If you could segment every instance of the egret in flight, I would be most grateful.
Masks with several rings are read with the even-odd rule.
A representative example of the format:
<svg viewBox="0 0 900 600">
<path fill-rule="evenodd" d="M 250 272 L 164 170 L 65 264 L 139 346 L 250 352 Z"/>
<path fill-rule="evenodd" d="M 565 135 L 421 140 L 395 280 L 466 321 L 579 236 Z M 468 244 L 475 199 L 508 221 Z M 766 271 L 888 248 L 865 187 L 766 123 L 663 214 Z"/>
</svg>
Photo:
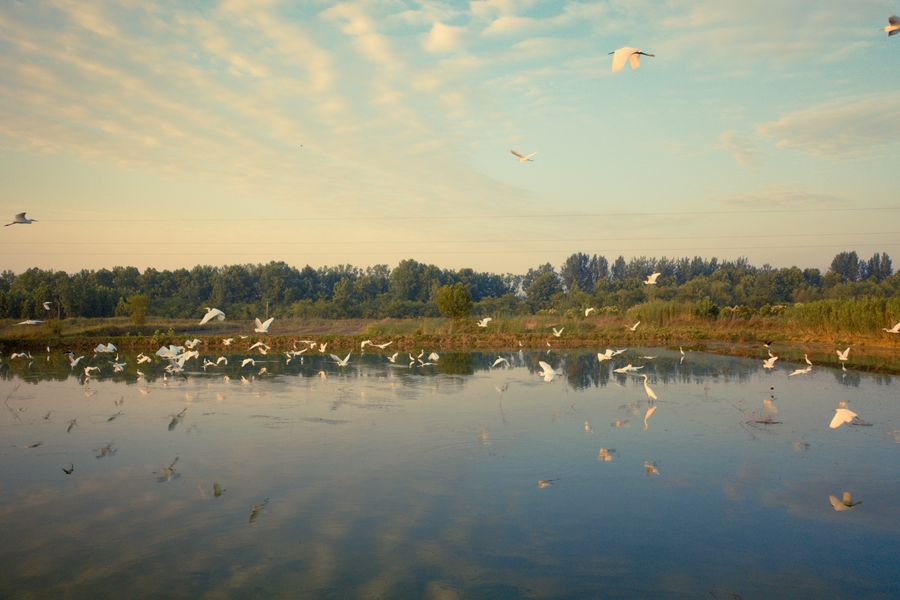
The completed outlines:
<svg viewBox="0 0 900 600">
<path fill-rule="evenodd" d="M 555 327 L 552 327 L 553 333 L 554 336 L 558 338 L 560 337 L 565 327 L 561 327 L 558 331 Z"/>
<path fill-rule="evenodd" d="M 528 155 L 524 155 L 514 150 L 511 150 L 511 154 L 517 158 L 519 162 L 533 162 L 533 158 L 531 158 L 537 154 L 537 152 L 534 152 Z M 24 217 L 24 213 L 20 216 Z"/>
<path fill-rule="evenodd" d="M 634 325 L 630 326 L 624 326 L 628 329 L 633 332 L 637 329 L 641 322 L 642 321 L 637 321 Z"/>
<path fill-rule="evenodd" d="M 630 63 L 632 70 L 637 69 L 640 65 L 640 56 L 656 57 L 655 55 L 644 52 L 639 49 L 630 47 L 622 47 L 608 54 L 613 56 L 612 63 L 612 72 L 619 72 L 624 68 L 626 61 Z"/>
<path fill-rule="evenodd" d="M 900 334 L 900 322 L 897 322 L 893 327 L 889 329 L 887 328 L 882 328 L 883 331 L 890 333 L 896 334 Z"/>
<path fill-rule="evenodd" d="M 345 358 L 342 359 L 338 356 L 334 354 L 330 354 L 330 357 L 335 361 L 338 366 L 343 367 L 348 366 L 349 362 L 352 352 L 347 354 Z"/>
<path fill-rule="evenodd" d="M 595 311 L 597 309 L 594 307 L 589 307 L 584 310 L 584 316 L 587 317 L 589 316 L 591 312 Z"/>
<path fill-rule="evenodd" d="M 487 317 L 482 319 L 477 322 L 477 326 L 482 328 L 486 328 L 492 319 L 491 317 Z"/>
<path fill-rule="evenodd" d="M 49 311 L 51 309 L 50 306 L 52 303 L 52 301 L 46 301 L 42 303 L 42 305 L 44 309 Z"/>
<path fill-rule="evenodd" d="M 658 277 L 662 274 L 658 272 L 656 272 L 647 276 L 647 277 L 644 282 L 647 285 L 655 285 L 657 282 Z"/>
<path fill-rule="evenodd" d="M 206 307 L 206 313 L 203 317 L 199 324 L 203 325 L 213 319 L 216 319 L 222 322 L 225 318 L 225 313 L 219 309 L 216 308 Z"/>
<path fill-rule="evenodd" d="M 4 226 L 8 226 L 18 224 L 30 224 L 33 222 L 37 222 L 37 220 L 31 219 L 26 217 L 26 213 L 22 212 L 15 215 L 13 221 L 13 222 L 7 224 Z"/>
<path fill-rule="evenodd" d="M 839 403 L 838 408 L 835 409 L 835 414 L 829 424 L 829 428 L 836 429 L 847 423 L 852 423 L 854 419 L 858 418 L 858 414 L 848 409 L 846 401 L 841 400 Z"/>
<path fill-rule="evenodd" d="M 842 496 L 842 499 L 839 499 L 833 495 L 829 495 L 829 500 L 835 511 L 845 511 L 849 510 L 855 506 L 862 503 L 861 501 L 853 502 L 850 491 L 845 491 Z"/>
<path fill-rule="evenodd" d="M 270 318 L 264 322 L 262 322 L 256 317 L 255 322 L 256 328 L 255 326 L 254 332 L 259 333 L 267 333 L 270 326 L 274 320 L 274 317 Z"/>
<path fill-rule="evenodd" d="M 556 373 L 551 365 L 543 361 L 539 361 L 539 365 L 542 369 L 537 374 L 543 377 L 545 382 L 552 382 L 555 377 Z"/>
<path fill-rule="evenodd" d="M 842 352 L 836 349 L 836 353 L 838 358 L 841 362 L 844 362 L 848 360 L 848 355 L 850 350 L 850 346 Z"/>
</svg>

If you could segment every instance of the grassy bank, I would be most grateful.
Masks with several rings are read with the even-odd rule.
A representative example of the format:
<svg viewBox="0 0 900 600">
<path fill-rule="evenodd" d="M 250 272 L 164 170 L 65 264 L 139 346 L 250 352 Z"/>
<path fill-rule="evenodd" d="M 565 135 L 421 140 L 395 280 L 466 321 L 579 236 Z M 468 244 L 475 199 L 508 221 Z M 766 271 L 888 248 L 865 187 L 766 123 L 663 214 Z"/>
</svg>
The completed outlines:
<svg viewBox="0 0 900 600">
<path fill-rule="evenodd" d="M 279 319 L 274 322 L 266 342 L 278 350 L 290 349 L 298 339 L 315 339 L 329 344 L 329 349 L 348 351 L 358 347 L 361 340 L 394 341 L 390 349 L 416 351 L 423 348 L 441 351 L 543 349 L 627 347 L 670 347 L 756 357 L 765 356 L 764 341 L 771 341 L 773 350 L 785 361 L 799 361 L 806 352 L 817 364 L 838 365 L 835 349 L 852 346 L 851 364 L 858 368 L 900 374 L 900 336 L 877 331 L 846 332 L 801 319 L 753 317 L 749 318 L 705 319 L 693 314 L 667 312 L 663 306 L 632 308 L 624 318 L 615 316 L 540 315 L 497 318 L 486 328 L 478 328 L 472 319 L 460 322 L 439 318 L 367 320 Z M 16 325 L 12 321 L 0 322 L 0 348 L 5 354 L 26 349 L 41 349 L 48 345 L 59 349 L 88 350 L 100 342 L 111 341 L 123 350 L 154 351 L 160 346 L 199 337 L 207 348 L 221 348 L 221 338 L 237 337 L 235 348 L 242 348 L 238 336 L 247 335 L 251 341 L 259 338 L 250 322 L 226 320 L 199 327 L 196 320 L 151 319 L 144 326 L 136 326 L 126 318 L 104 319 L 67 319 L 34 326 Z M 641 325 L 633 332 L 626 327 L 641 319 Z M 554 337 L 552 327 L 563 328 L 562 336 Z"/>
</svg>

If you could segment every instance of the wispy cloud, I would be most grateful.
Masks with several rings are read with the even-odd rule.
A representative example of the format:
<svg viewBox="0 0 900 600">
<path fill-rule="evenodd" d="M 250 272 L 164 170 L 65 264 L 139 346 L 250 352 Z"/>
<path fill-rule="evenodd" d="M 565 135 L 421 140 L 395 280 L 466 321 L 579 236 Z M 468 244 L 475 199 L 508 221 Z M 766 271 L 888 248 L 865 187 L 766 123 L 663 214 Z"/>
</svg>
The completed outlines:
<svg viewBox="0 0 900 600">
<path fill-rule="evenodd" d="M 424 37 L 423 42 L 423 46 L 426 51 L 433 53 L 442 53 L 451 52 L 460 48 L 465 29 L 462 27 L 450 26 L 436 21 L 428 33 Z"/>
<path fill-rule="evenodd" d="M 774 140 L 779 148 L 795 149 L 815 155 L 832 159 L 866 158 L 883 153 L 884 149 L 897 147 L 897 125 L 900 121 L 900 93 L 891 93 L 833 101 L 790 113 L 774 121 L 760 124 L 757 131 Z"/>
<path fill-rule="evenodd" d="M 731 155 L 739 164 L 746 165 L 751 165 L 758 164 L 761 159 L 762 154 L 756 144 L 751 138 L 743 136 L 734 131 L 730 130 L 722 133 L 719 139 L 721 148 Z"/>
<path fill-rule="evenodd" d="M 801 209 L 834 207 L 848 204 L 846 198 L 829 193 L 799 189 L 795 187 L 774 187 L 753 192 L 737 194 L 718 198 L 719 203 L 727 206 L 744 209 Z"/>
</svg>

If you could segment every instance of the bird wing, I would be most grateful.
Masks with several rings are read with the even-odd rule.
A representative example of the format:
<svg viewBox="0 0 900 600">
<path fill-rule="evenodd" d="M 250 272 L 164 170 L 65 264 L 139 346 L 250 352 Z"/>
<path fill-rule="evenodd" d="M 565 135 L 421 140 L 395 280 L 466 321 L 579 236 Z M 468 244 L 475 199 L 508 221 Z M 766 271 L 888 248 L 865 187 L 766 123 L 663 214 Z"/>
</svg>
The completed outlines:
<svg viewBox="0 0 900 600">
<path fill-rule="evenodd" d="M 843 499 L 843 504 L 849 507 L 853 505 L 851 494 L 848 490 L 843 493 L 842 501 Z"/>
<path fill-rule="evenodd" d="M 274 321 L 274 317 L 268 319 L 264 322 L 261 325 L 262 328 L 267 331 L 269 327 L 272 323 Z"/>
<path fill-rule="evenodd" d="M 858 415 L 848 409 L 840 408 L 835 410 L 835 414 L 829 425 L 830 429 L 835 429 L 850 421 Z"/>
<path fill-rule="evenodd" d="M 262 328 L 263 326 L 262 322 L 258 319 L 260 318 L 255 318 L 255 324 L 256 328 Z"/>
<path fill-rule="evenodd" d="M 637 69 L 640 65 L 640 52 L 633 52 L 629 57 L 629 61 L 632 69 Z"/>
<path fill-rule="evenodd" d="M 203 325 L 205 324 L 215 316 L 213 312 L 214 311 L 208 311 L 202 318 L 199 324 L 199 325 Z"/>
<path fill-rule="evenodd" d="M 894 25 L 900 25 L 900 19 L 895 15 L 893 15 L 888 18 L 889 24 Z"/>
<path fill-rule="evenodd" d="M 330 357 L 337 362 L 341 362 L 341 361 L 340 357 L 334 354 L 330 354 Z"/>
<path fill-rule="evenodd" d="M 637 49 L 628 47 L 624 47 L 613 51 L 612 72 L 618 72 L 622 70 L 627 60 Z"/>
<path fill-rule="evenodd" d="M 850 509 L 845 505 L 834 495 L 829 495 L 829 501 L 836 512 L 837 511 L 845 511 Z"/>
<path fill-rule="evenodd" d="M 543 370 L 546 373 L 553 372 L 553 369 L 551 365 L 543 361 L 539 361 L 539 365 Z"/>
<path fill-rule="evenodd" d="M 21 222 L 26 220 L 26 212 L 22 212 L 15 215 L 14 220 L 17 222 Z"/>
<path fill-rule="evenodd" d="M 515 156 L 520 159 L 524 159 L 525 157 L 525 156 L 514 150 L 510 150 L 511 154 Z"/>
</svg>

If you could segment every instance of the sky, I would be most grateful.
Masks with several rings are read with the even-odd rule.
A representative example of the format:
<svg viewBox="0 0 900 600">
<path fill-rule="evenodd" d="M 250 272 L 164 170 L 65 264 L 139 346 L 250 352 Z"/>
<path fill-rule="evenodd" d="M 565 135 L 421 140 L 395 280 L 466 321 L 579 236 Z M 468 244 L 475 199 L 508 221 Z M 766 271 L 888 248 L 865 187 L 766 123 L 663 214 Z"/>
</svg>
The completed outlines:
<svg viewBox="0 0 900 600">
<path fill-rule="evenodd" d="M 0 0 L 0 215 L 4 220 L 23 210 L 38 222 L 0 230 L 0 268 L 20 272 L 30 267 L 71 271 L 123 265 L 163 268 L 284 261 L 297 266 L 396 264 L 407 257 L 447 268 L 519 273 L 548 261 L 558 267 L 573 252 L 619 256 L 745 256 L 754 264 L 826 268 L 837 251 L 900 253 L 898 166 L 900 162 L 900 38 L 881 31 L 900 6 L 889 2 L 821 0 L 575 1 L 490 0 L 456 1 L 375 0 L 346 2 L 67 0 L 39 2 Z M 626 45 L 654 54 L 635 69 L 612 73 L 610 52 Z M 533 162 L 519 163 L 509 150 L 535 154 Z"/>
</svg>

